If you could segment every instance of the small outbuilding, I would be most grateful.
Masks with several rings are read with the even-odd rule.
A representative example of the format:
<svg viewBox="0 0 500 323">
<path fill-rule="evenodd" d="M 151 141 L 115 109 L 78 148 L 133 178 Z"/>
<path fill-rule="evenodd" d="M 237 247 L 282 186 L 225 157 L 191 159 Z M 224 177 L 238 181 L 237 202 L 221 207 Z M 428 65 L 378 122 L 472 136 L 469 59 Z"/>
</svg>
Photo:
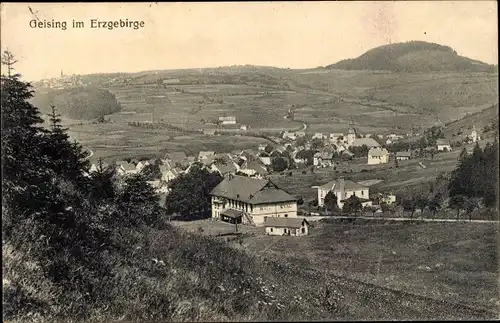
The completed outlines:
<svg viewBox="0 0 500 323">
<path fill-rule="evenodd" d="M 282 236 L 284 235 L 297 236 L 301 236 L 308 235 L 309 222 L 306 219 L 300 218 L 270 217 L 265 217 L 264 222 L 266 235 L 278 235 Z"/>
</svg>

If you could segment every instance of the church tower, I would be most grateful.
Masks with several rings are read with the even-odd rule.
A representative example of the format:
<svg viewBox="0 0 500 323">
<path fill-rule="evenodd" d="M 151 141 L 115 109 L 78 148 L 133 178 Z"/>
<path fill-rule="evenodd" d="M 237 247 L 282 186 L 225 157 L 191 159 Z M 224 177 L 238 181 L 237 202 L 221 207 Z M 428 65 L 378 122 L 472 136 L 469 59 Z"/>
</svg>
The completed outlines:
<svg viewBox="0 0 500 323">
<path fill-rule="evenodd" d="M 473 129 L 471 135 L 472 140 L 474 143 L 478 141 L 478 135 L 474 124 Z"/>
<path fill-rule="evenodd" d="M 356 138 L 356 133 L 354 128 L 353 127 L 353 122 L 351 121 L 349 125 L 349 128 L 347 136 L 347 144 L 349 147 L 352 146 Z"/>
</svg>

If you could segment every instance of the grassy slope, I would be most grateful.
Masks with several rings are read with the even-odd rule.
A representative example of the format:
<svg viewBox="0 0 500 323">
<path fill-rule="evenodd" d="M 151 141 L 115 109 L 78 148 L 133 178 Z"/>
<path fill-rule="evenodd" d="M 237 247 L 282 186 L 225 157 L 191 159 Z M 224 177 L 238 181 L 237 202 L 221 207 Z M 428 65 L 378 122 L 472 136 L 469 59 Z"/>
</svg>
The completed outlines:
<svg viewBox="0 0 500 323">
<path fill-rule="evenodd" d="M 465 304 L 478 308 L 497 310 L 499 304 L 497 280 L 498 274 L 498 228 L 491 224 L 459 224 L 455 223 L 405 224 L 350 224 L 318 222 L 308 236 L 300 238 L 259 236 L 248 238 L 244 243 L 248 249 L 271 258 L 280 257 L 305 267 L 328 270 L 337 275 L 403 291 L 427 296 L 436 299 Z"/>
<path fill-rule="evenodd" d="M 474 126 L 475 126 L 480 135 L 484 138 L 489 138 L 494 136 L 494 132 L 484 133 L 482 131 L 485 126 L 490 126 L 494 122 L 498 121 L 498 104 L 494 105 L 477 113 L 472 114 L 465 117 L 454 122 L 447 124 L 444 130 L 445 136 L 450 138 L 452 134 L 457 133 L 462 130 L 464 134 L 470 134 L 472 130 L 468 128 Z"/>
<path fill-rule="evenodd" d="M 112 288 L 106 291 L 114 300 L 109 304 L 86 304 L 92 306 L 94 313 L 92 319 L 103 321 L 120 319 L 127 320 L 149 320 L 200 321 L 299 320 L 388 319 L 465 318 L 476 319 L 493 317 L 491 313 L 438 302 L 326 274 L 316 269 L 309 269 L 283 261 L 283 253 L 273 261 L 252 255 L 210 238 L 188 233 L 179 229 L 169 228 L 161 231 L 153 230 L 142 232 L 129 240 L 131 246 L 138 251 L 126 257 L 115 254 L 108 259 L 116 265 Z M 35 267 L 24 267 L 22 257 L 10 252 L 8 246 L 3 248 L 4 266 L 4 280 L 20 282 L 26 289 L 30 289 L 29 281 L 24 281 L 15 275 L 32 274 Z M 43 298 L 48 291 L 43 289 L 44 283 L 38 280 L 37 285 L 43 288 L 31 290 L 35 298 Z M 330 297 L 325 297 L 323 287 L 329 285 Z M 153 258 L 163 261 L 165 265 L 153 263 Z M 27 321 L 26 316 L 17 321 Z"/>
</svg>

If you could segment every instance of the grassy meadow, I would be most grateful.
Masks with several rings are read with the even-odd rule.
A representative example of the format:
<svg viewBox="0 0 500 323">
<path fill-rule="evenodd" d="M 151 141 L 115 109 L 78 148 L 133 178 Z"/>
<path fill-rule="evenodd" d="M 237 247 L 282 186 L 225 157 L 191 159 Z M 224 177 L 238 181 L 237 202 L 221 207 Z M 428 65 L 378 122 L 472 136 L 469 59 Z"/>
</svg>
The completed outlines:
<svg viewBox="0 0 500 323">
<path fill-rule="evenodd" d="M 315 221 L 309 235 L 302 237 L 253 236 L 249 235 L 243 240 L 243 246 L 254 253 L 272 259 L 282 259 L 306 268 L 315 268 L 335 275 L 401 291 L 424 296 L 434 299 L 464 304 L 477 308 L 498 311 L 500 303 L 498 284 L 498 225 L 487 223 L 382 223 L 378 221 L 359 223 L 350 223 L 332 220 Z"/>
</svg>

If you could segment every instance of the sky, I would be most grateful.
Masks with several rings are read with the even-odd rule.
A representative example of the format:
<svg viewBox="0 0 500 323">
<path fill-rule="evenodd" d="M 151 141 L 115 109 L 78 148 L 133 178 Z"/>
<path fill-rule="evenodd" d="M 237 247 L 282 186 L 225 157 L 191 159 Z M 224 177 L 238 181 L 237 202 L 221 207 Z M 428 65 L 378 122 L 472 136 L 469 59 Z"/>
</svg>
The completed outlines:
<svg viewBox="0 0 500 323">
<path fill-rule="evenodd" d="M 202 3 L 1 3 L 1 48 L 10 50 L 18 60 L 16 70 L 30 81 L 59 76 L 62 69 L 65 74 L 81 74 L 226 66 L 247 64 L 288 68 L 311 68 L 332 64 L 343 59 L 357 57 L 370 49 L 384 44 L 417 40 L 432 42 L 452 47 L 460 55 L 498 65 L 497 1 L 480 1 L 308 2 L 300 2 Z M 134 30 L 129 28 L 110 30 L 89 27 L 91 18 L 103 21 L 117 20 L 144 21 L 144 27 Z M 52 21 L 67 21 L 67 30 L 59 28 L 32 28 L 29 23 L 34 19 Z M 84 28 L 71 28 L 72 20 L 85 22 Z"/>
</svg>

